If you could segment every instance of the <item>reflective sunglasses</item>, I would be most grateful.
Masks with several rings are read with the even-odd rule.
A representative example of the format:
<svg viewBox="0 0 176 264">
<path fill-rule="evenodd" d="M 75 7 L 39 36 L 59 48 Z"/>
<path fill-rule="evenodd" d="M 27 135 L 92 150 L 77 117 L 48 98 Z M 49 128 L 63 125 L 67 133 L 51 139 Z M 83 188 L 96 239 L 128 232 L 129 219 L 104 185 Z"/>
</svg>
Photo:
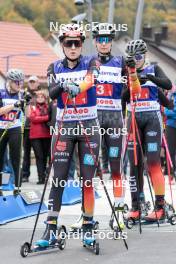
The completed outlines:
<svg viewBox="0 0 176 264">
<path fill-rule="evenodd" d="M 134 57 L 135 60 L 138 61 L 144 59 L 144 54 L 136 54 Z"/>
<path fill-rule="evenodd" d="M 73 45 L 77 48 L 82 47 L 82 41 L 80 40 L 65 40 L 67 41 L 63 41 L 63 46 L 69 48 L 71 48 Z"/>
<path fill-rule="evenodd" d="M 108 43 L 112 42 L 112 38 L 107 36 L 105 37 L 101 36 L 96 38 L 96 42 L 100 43 L 100 44 L 104 43 Z"/>
</svg>

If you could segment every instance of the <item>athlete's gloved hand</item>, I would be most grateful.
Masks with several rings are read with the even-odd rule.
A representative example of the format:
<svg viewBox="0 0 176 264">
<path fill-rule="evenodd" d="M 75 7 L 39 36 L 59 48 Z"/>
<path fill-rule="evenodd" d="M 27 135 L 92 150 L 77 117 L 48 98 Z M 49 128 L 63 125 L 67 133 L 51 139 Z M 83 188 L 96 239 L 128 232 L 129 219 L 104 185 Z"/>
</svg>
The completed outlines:
<svg viewBox="0 0 176 264">
<path fill-rule="evenodd" d="M 29 103 L 32 98 L 31 94 L 28 92 L 26 92 L 24 96 L 24 101 L 25 99 L 26 103 Z"/>
<path fill-rule="evenodd" d="M 95 79 L 97 79 L 99 75 L 99 69 L 95 67 L 92 68 L 92 72 L 93 74 Z"/>
<path fill-rule="evenodd" d="M 139 73 L 138 78 L 139 80 L 141 85 L 145 83 L 149 80 L 147 76 L 148 75 L 140 75 Z"/>
<path fill-rule="evenodd" d="M 151 74 L 148 74 L 146 75 L 149 80 L 153 81 L 155 78 L 155 76 Z"/>
<path fill-rule="evenodd" d="M 14 103 L 14 107 L 19 109 L 23 109 L 24 107 L 24 100 L 22 99 L 20 100 L 18 100 L 18 101 Z"/>
<path fill-rule="evenodd" d="M 126 61 L 125 59 L 127 67 L 131 68 L 135 68 L 135 62 L 133 57 L 128 55 L 126 58 Z"/>
<path fill-rule="evenodd" d="M 67 92 L 68 93 L 70 98 L 74 98 L 75 97 L 80 93 L 80 89 L 78 84 L 75 83 L 70 81 L 67 81 L 62 84 L 62 85 L 64 92 Z"/>
</svg>

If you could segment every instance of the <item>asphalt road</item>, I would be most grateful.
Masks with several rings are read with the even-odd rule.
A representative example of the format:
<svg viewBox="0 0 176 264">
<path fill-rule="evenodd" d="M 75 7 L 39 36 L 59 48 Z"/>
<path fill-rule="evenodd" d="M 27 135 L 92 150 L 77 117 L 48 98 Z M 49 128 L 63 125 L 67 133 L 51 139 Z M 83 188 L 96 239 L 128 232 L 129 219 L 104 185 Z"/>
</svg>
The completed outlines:
<svg viewBox="0 0 176 264">
<path fill-rule="evenodd" d="M 47 263 L 56 264 L 60 263 L 65 264 L 71 263 L 76 264 L 88 263 L 95 264 L 99 263 L 104 264 L 125 264 L 129 263 L 142 264 L 154 264 L 158 263 L 163 264 L 167 263 L 172 264 L 176 264 L 176 234 L 169 225 L 168 227 L 161 226 L 159 231 L 156 226 L 152 228 L 144 228 L 142 235 L 139 234 L 138 230 L 129 231 L 127 240 L 129 248 L 128 252 L 125 248 L 122 240 L 109 240 L 107 239 L 99 240 L 100 246 L 100 255 L 96 256 L 91 250 L 82 247 L 81 241 L 72 239 L 67 240 L 66 248 L 62 252 L 58 249 L 51 250 L 40 253 L 30 254 L 27 258 L 23 259 L 20 255 L 20 245 L 30 238 L 31 230 L 27 229 L 19 229 L 1 228 L 0 233 L 0 240 L 1 244 L 0 251 L 0 263 L 3 264 L 42 264 Z M 40 236 L 41 231 L 37 231 L 36 237 Z"/>
<path fill-rule="evenodd" d="M 0 226 L 0 264 L 43 264 L 47 263 L 56 264 L 60 263 L 65 264 L 79 264 L 86 263 L 95 264 L 99 263 L 104 264 L 163 264 L 176 264 L 176 226 L 171 226 L 169 223 L 161 224 L 159 230 L 156 224 L 144 226 L 142 226 L 143 234 L 139 234 L 138 224 L 133 230 L 127 230 L 127 241 L 129 248 L 128 252 L 125 248 L 122 240 L 103 239 L 99 239 L 100 247 L 100 255 L 96 256 L 92 251 L 83 247 L 81 241 L 73 238 L 67 240 L 66 248 L 62 252 L 58 249 L 28 255 L 28 257 L 24 259 L 20 256 L 20 247 L 25 241 L 29 242 L 34 223 L 35 217 L 30 217 Z M 96 199 L 95 214 L 95 220 L 98 220 L 100 224 L 100 231 L 104 229 L 106 234 L 109 229 L 108 224 L 111 212 L 108 202 L 103 190 L 99 187 L 98 191 L 101 196 L 101 199 Z M 77 204 L 72 206 L 63 206 L 60 215 L 59 224 L 65 224 L 68 230 L 70 225 L 77 219 L 81 211 L 81 204 Z M 36 185 L 36 168 L 32 168 L 32 175 L 29 183 L 23 184 L 23 190 L 28 190 L 41 189 L 44 187 Z M 34 241 L 40 238 L 45 226 L 44 226 L 43 222 L 46 218 L 46 214 L 42 214 L 40 217 Z M 166 200 L 170 203 L 170 193 L 168 183 L 166 178 Z M 145 180 L 145 189 L 146 199 L 151 200 L 150 194 Z M 125 201 L 126 201 L 130 207 L 130 195 L 129 190 L 126 193 Z M 174 201 L 176 201 L 176 186 L 173 186 L 173 193 Z M 112 188 L 108 188 L 108 190 L 112 199 Z M 46 196 L 48 196 L 49 190 L 48 188 Z"/>
</svg>

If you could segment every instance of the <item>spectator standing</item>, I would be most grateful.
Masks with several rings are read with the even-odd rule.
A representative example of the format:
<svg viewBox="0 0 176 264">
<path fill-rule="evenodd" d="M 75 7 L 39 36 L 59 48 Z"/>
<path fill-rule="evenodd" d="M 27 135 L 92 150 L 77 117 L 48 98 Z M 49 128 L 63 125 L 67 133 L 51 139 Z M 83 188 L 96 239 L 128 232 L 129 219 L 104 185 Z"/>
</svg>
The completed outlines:
<svg viewBox="0 0 176 264">
<path fill-rule="evenodd" d="M 24 151 L 22 169 L 21 173 L 22 175 L 22 181 L 24 182 L 28 182 L 29 180 L 30 173 L 31 157 L 31 143 L 29 135 L 30 129 L 30 121 L 28 115 L 29 110 L 29 106 L 27 106 L 26 109 L 26 119 L 24 131 L 24 136 L 23 147 Z M 30 103 L 30 105 L 34 104 L 35 100 L 35 93 L 38 89 L 39 91 L 39 80 L 37 76 L 33 75 L 29 77 L 28 82 L 28 87 L 27 91 L 29 94 L 31 98 Z"/>
<path fill-rule="evenodd" d="M 45 180 L 47 163 L 47 160 L 50 153 L 50 148 L 51 140 L 50 131 L 47 123 L 49 120 L 49 99 L 44 90 L 41 90 L 36 92 L 36 101 L 35 105 L 31 105 L 29 110 L 30 130 L 30 138 L 32 147 L 34 150 L 36 161 L 38 176 L 38 180 L 37 184 L 43 184 Z"/>
</svg>

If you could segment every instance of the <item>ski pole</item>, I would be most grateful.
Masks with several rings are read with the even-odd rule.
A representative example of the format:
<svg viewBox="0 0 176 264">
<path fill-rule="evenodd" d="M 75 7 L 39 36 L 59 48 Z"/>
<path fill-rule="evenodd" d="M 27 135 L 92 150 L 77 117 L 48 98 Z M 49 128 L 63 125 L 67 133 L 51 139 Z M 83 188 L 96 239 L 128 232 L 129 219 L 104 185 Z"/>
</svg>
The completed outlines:
<svg viewBox="0 0 176 264">
<path fill-rule="evenodd" d="M 137 125 L 137 123 L 135 119 L 135 123 L 137 134 L 138 139 L 141 152 L 143 159 L 145 169 L 147 173 L 147 179 L 150 192 L 152 200 L 153 206 L 154 206 L 154 210 L 157 221 L 158 228 L 159 226 L 159 220 L 158 220 L 156 211 L 155 206 L 154 200 L 152 192 L 152 190 L 149 178 L 148 171 L 148 167 L 146 163 L 146 160 L 145 159 L 143 150 L 141 141 L 138 128 Z"/>
<path fill-rule="evenodd" d="M 171 198 L 172 208 L 173 206 L 173 196 L 171 184 L 171 168 L 173 168 L 172 159 L 171 161 L 170 153 L 168 147 L 167 141 L 164 132 L 162 137 L 163 141 L 166 151 L 166 161 L 168 174 L 169 182 L 170 190 Z"/>
<path fill-rule="evenodd" d="M 29 244 L 30 246 L 30 250 L 31 248 L 35 232 L 39 217 L 42 205 L 43 202 L 46 189 L 49 177 L 52 167 L 54 159 L 55 150 L 56 150 L 57 143 L 59 140 L 61 133 L 60 135 L 60 130 L 62 129 L 64 117 L 67 107 L 68 100 L 68 98 L 69 100 L 68 95 L 65 102 L 65 105 L 61 121 L 60 123 L 60 127 L 59 127 L 57 140 L 55 142 L 52 155 L 51 154 L 51 158 L 47 174 L 46 175 L 44 188 L 43 190 L 41 199 L 37 214 L 33 230 L 31 237 L 30 244 Z"/>
<path fill-rule="evenodd" d="M 129 77 L 129 68 L 128 71 L 128 83 L 130 91 L 130 96 L 131 114 L 131 126 L 133 141 L 133 147 L 134 159 L 134 163 L 136 174 L 135 172 L 136 176 L 137 192 L 137 201 L 139 212 L 139 230 L 140 234 L 142 233 L 141 218 L 141 208 L 139 196 L 139 187 L 138 170 L 138 166 L 137 149 L 136 134 L 135 121 L 136 123 L 135 114 L 135 104 L 133 100 L 132 88 L 131 81 Z"/>
<path fill-rule="evenodd" d="M 117 217 L 111 200 L 108 192 L 103 180 L 101 167 L 100 169 L 100 176 L 99 176 L 101 180 L 102 185 L 103 185 L 104 190 L 110 205 L 112 211 L 115 219 L 117 223 L 120 233 L 122 234 L 122 230 L 121 228 Z M 84 126 L 82 122 L 79 118 L 79 114 L 75 103 L 74 104 L 74 109 L 77 115 L 78 115 L 78 119 L 79 119 L 78 121 L 80 125 L 83 129 L 83 131 L 85 138 L 87 144 L 91 155 L 92 155 L 92 157 L 97 168 L 98 164 L 98 163 L 95 156 L 93 151 L 90 145 L 90 142 L 85 132 Z M 126 240 L 123 239 L 124 243 L 125 246 L 128 251 L 128 245 L 126 241 Z"/>
</svg>

